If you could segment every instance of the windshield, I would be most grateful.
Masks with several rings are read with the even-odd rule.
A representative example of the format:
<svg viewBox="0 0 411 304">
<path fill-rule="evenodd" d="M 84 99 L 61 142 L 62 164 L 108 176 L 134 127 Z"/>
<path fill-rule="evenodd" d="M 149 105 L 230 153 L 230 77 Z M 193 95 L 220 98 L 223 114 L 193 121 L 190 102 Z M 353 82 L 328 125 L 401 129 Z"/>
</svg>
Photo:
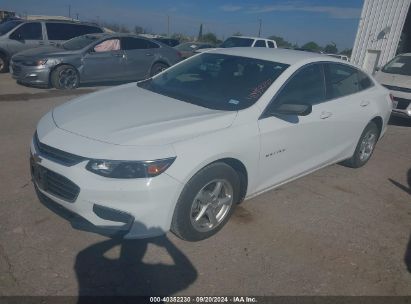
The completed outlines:
<svg viewBox="0 0 411 304">
<path fill-rule="evenodd" d="M 0 35 L 3 35 L 7 33 L 17 26 L 18 25 L 22 23 L 23 22 L 19 20 L 15 20 L 13 21 L 9 21 L 2 24 L 0 24 Z"/>
<path fill-rule="evenodd" d="M 72 39 L 62 44 L 62 47 L 67 50 L 78 50 L 82 49 L 86 47 L 95 41 L 99 39 L 100 39 L 100 37 L 93 35 L 84 35 Z"/>
<path fill-rule="evenodd" d="M 396 74 L 402 75 L 411 76 L 411 56 L 397 56 L 390 62 L 386 65 L 384 67 L 382 71 L 385 73 Z"/>
<path fill-rule="evenodd" d="M 239 47 L 251 47 L 252 45 L 254 40 L 249 38 L 231 37 L 230 37 L 223 42 L 220 47 L 224 48 Z"/>
<path fill-rule="evenodd" d="M 214 54 L 204 53 L 185 61 L 171 68 L 154 78 L 138 83 L 138 86 L 157 93 L 200 106 L 211 109 L 230 111 L 235 111 L 247 108 L 255 103 L 288 66 L 288 65 L 280 63 L 244 57 L 240 57 L 220 54 Z"/>
</svg>

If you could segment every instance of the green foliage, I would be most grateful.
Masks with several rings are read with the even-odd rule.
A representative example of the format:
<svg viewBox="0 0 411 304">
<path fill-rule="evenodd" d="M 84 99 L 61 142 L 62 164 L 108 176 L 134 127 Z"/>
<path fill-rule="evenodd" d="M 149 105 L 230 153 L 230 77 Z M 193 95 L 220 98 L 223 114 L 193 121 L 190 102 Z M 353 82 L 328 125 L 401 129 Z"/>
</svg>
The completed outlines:
<svg viewBox="0 0 411 304">
<path fill-rule="evenodd" d="M 324 52 L 328 54 L 337 54 L 338 52 L 338 50 L 335 43 L 334 42 L 330 42 L 332 43 L 326 45 L 324 48 Z"/>
<path fill-rule="evenodd" d="M 301 46 L 302 49 L 311 50 L 309 51 L 318 52 L 322 50 L 322 49 L 318 44 L 312 41 L 309 42 Z"/>
<path fill-rule="evenodd" d="M 268 39 L 275 40 L 279 48 L 292 48 L 293 46 L 290 42 L 286 41 L 283 37 L 273 35 L 273 36 L 268 37 Z"/>
<path fill-rule="evenodd" d="M 211 43 L 214 44 L 218 44 L 220 42 L 214 33 L 209 32 L 205 34 L 204 34 L 201 39 L 200 41 L 205 42 Z"/>
</svg>

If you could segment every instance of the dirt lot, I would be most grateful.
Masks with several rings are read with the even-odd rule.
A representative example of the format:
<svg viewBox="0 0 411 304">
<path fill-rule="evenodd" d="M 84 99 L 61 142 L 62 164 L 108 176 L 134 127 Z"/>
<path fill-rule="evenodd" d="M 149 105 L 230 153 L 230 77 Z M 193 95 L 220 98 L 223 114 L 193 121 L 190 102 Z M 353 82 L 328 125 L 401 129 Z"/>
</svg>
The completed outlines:
<svg viewBox="0 0 411 304">
<path fill-rule="evenodd" d="M 69 92 L 28 88 L 17 85 L 4 73 L 0 78 L 0 265 L 0 295 L 35 295 L 122 294 L 231 295 L 411 295 L 411 251 L 409 241 L 411 230 L 411 185 L 407 178 L 411 168 L 411 124 L 400 120 L 392 121 L 386 135 L 380 142 L 371 161 L 365 167 L 356 170 L 334 165 L 242 204 L 226 227 L 213 238 L 197 243 L 183 242 L 170 233 L 162 238 L 124 242 L 73 229 L 70 224 L 41 205 L 36 197 L 30 180 L 28 166 L 28 145 L 39 118 L 53 107 L 81 94 L 96 90 L 102 87 L 83 88 Z"/>
</svg>

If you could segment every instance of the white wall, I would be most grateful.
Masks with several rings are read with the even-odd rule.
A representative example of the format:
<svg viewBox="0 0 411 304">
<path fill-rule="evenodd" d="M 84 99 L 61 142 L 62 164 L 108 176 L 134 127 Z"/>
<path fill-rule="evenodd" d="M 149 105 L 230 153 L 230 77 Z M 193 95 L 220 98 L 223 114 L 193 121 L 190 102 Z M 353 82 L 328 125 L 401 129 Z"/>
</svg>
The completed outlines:
<svg viewBox="0 0 411 304">
<path fill-rule="evenodd" d="M 382 66 L 394 57 L 399 43 L 400 37 L 408 11 L 410 6 L 411 0 L 364 0 L 364 4 L 358 29 L 351 58 L 351 62 L 361 67 L 366 67 L 370 67 L 369 56 L 366 55 L 369 49 L 372 53 L 379 51 L 378 63 L 377 61 L 374 66 Z M 385 35 L 384 29 L 391 29 Z M 368 60 L 366 66 L 364 66 L 366 57 Z"/>
</svg>

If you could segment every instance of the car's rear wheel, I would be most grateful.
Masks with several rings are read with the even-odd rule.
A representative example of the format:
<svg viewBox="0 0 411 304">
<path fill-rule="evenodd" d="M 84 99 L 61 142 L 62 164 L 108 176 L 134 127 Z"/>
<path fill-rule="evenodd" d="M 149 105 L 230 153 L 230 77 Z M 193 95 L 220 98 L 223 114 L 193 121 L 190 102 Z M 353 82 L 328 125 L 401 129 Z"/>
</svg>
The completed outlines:
<svg viewBox="0 0 411 304">
<path fill-rule="evenodd" d="M 366 164 L 371 157 L 374 150 L 379 137 L 379 130 L 377 126 L 374 122 L 370 122 L 363 131 L 361 136 L 357 144 L 354 154 L 351 158 L 344 161 L 343 164 L 349 167 L 353 168 L 357 168 L 361 167 Z"/>
<path fill-rule="evenodd" d="M 51 79 L 52 86 L 56 88 L 57 89 L 74 89 L 78 87 L 80 80 L 79 74 L 75 68 L 69 65 L 62 65 L 58 67 L 52 72 Z"/>
<path fill-rule="evenodd" d="M 161 63 L 155 63 L 152 67 L 150 73 L 150 75 L 151 77 L 163 71 L 169 67 L 167 64 Z"/>
<path fill-rule="evenodd" d="M 8 71 L 8 64 L 7 57 L 3 54 L 0 53 L 0 73 L 4 73 Z"/>
<path fill-rule="evenodd" d="M 171 229 L 176 235 L 185 240 L 190 241 L 198 241 L 209 237 L 215 234 L 223 227 L 230 217 L 239 199 L 239 194 L 240 180 L 235 170 L 226 164 L 217 162 L 210 165 L 204 168 L 191 178 L 184 188 L 180 196 L 175 209 L 172 222 Z"/>
</svg>

